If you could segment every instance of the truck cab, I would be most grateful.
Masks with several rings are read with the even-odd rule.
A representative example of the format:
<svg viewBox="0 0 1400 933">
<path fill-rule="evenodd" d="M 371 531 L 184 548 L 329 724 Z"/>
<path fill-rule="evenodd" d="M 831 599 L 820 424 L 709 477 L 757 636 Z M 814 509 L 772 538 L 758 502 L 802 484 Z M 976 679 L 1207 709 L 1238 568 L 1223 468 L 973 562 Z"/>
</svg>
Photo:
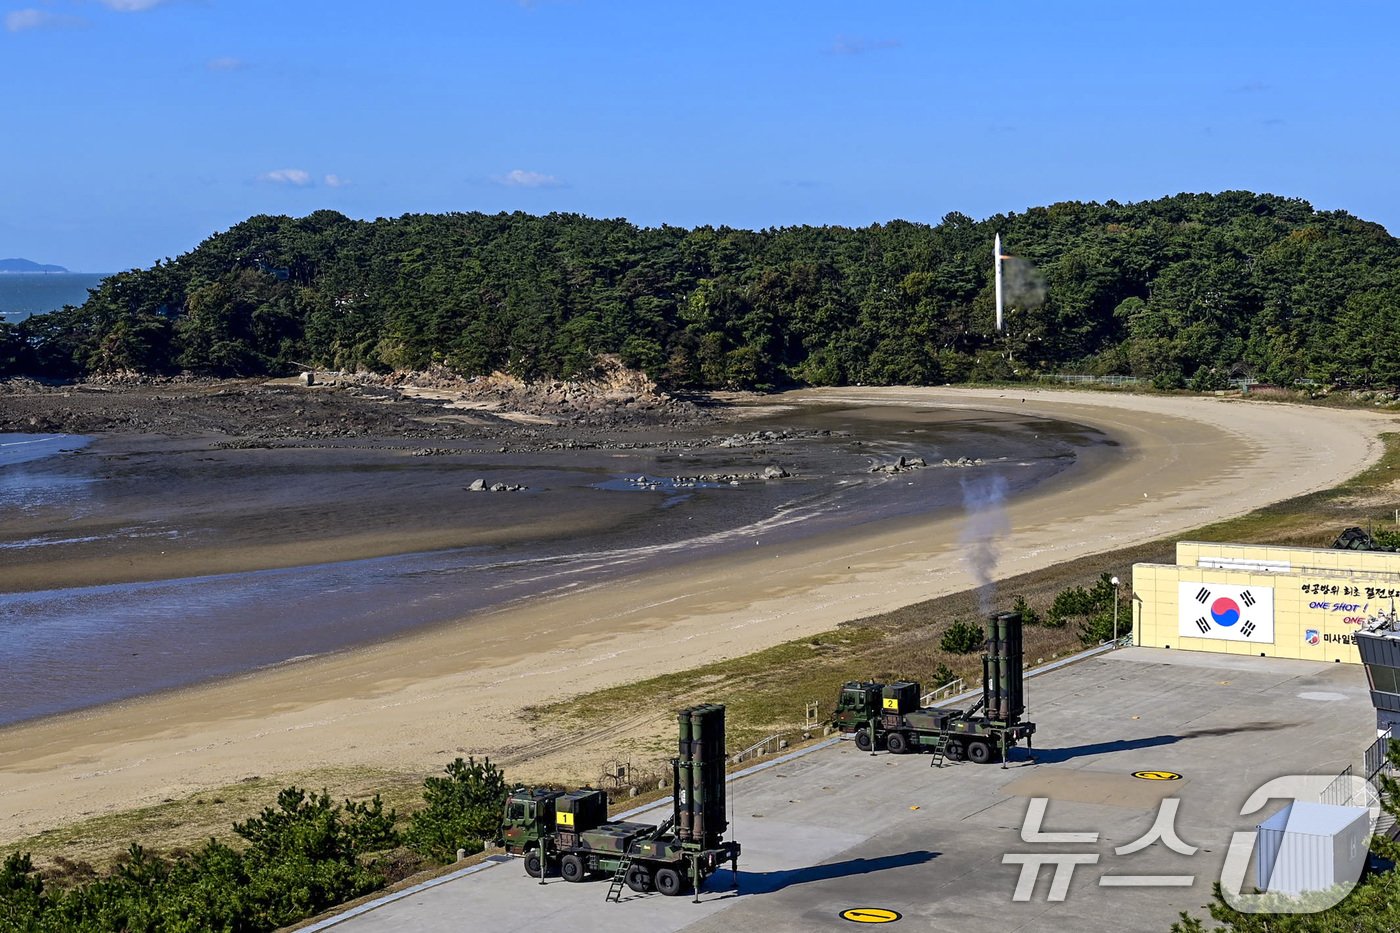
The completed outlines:
<svg viewBox="0 0 1400 933">
<path fill-rule="evenodd" d="M 878 717 L 882 708 L 882 694 L 885 684 L 869 681 L 867 682 L 848 682 L 843 684 L 832 719 L 833 726 L 844 732 L 850 732 L 867 727 L 872 719 Z"/>
<path fill-rule="evenodd" d="M 509 855 L 525 855 L 527 872 L 538 877 L 544 863 L 541 859 L 541 840 L 547 840 L 556 829 L 556 802 L 564 792 L 537 788 L 517 788 L 506 798 L 499 841 Z"/>
</svg>

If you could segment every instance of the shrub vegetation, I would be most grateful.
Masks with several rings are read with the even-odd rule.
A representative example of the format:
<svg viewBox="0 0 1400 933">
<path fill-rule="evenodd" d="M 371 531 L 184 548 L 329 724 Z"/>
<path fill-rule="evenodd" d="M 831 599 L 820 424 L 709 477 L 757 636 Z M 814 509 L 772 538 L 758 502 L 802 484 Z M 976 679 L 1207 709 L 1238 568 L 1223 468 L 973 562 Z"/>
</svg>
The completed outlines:
<svg viewBox="0 0 1400 933">
<path fill-rule="evenodd" d="M 942 635 L 939 646 L 945 651 L 958 654 L 967 654 L 978 650 L 984 642 L 984 632 L 980 626 L 963 620 L 955 620 Z"/>
<path fill-rule="evenodd" d="M 195 851 L 159 855 L 132 843 L 111 874 L 65 889 L 47 886 L 27 853 L 11 852 L 0 865 L 0 931 L 32 933 L 94 933 L 120 930 L 132 933 L 251 933 L 278 929 L 380 888 L 403 874 L 403 862 L 394 854 L 404 843 L 394 810 L 386 811 L 380 798 L 336 804 L 327 796 L 288 786 L 259 815 L 232 826 L 236 839 L 232 844 L 212 838 Z M 409 820 L 407 845 L 430 858 L 450 863 L 460 847 L 476 853 L 495 835 L 506 791 L 504 775 L 492 764 L 458 759 L 446 767 L 447 778 L 428 777 L 423 794 L 428 805 Z"/>
<path fill-rule="evenodd" d="M 423 856 L 445 864 L 454 861 L 459 848 L 473 854 L 482 850 L 494 837 L 499 826 L 504 802 L 510 790 L 503 773 L 487 759 L 483 763 L 457 758 L 444 769 L 446 776 L 426 778 L 423 796 L 427 806 L 412 815 L 405 837 L 408 847 Z"/>
</svg>

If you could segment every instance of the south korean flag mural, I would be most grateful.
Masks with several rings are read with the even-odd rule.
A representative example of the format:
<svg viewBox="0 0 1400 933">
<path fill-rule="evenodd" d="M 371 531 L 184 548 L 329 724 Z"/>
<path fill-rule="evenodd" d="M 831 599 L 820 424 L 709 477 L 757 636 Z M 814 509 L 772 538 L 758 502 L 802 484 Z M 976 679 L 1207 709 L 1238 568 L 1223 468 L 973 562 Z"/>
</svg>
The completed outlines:
<svg viewBox="0 0 1400 933">
<path fill-rule="evenodd" d="M 1214 584 L 1180 582 L 1179 587 L 1179 635 L 1184 636 L 1272 644 L 1274 640 L 1273 589 L 1266 586 L 1243 587 Z"/>
</svg>

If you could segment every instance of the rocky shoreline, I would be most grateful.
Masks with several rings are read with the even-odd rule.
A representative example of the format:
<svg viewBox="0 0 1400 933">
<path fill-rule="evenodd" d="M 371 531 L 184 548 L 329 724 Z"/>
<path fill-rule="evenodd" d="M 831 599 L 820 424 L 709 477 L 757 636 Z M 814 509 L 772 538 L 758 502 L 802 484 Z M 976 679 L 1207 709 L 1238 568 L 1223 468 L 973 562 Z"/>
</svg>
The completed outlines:
<svg viewBox="0 0 1400 933">
<path fill-rule="evenodd" d="M 49 384 L 23 378 L 0 381 L 0 431 L 36 433 L 201 435 L 224 434 L 241 447 L 292 440 L 334 440 L 373 437 L 455 440 L 493 438 L 542 447 L 573 446 L 616 433 L 691 426 L 720 418 L 722 407 L 707 398 L 682 399 L 659 390 L 645 375 L 605 361 L 593 375 L 580 380 L 531 383 L 500 374 L 467 379 L 443 370 L 386 374 L 317 372 L 284 380 L 216 379 L 119 374 L 68 384 Z"/>
</svg>

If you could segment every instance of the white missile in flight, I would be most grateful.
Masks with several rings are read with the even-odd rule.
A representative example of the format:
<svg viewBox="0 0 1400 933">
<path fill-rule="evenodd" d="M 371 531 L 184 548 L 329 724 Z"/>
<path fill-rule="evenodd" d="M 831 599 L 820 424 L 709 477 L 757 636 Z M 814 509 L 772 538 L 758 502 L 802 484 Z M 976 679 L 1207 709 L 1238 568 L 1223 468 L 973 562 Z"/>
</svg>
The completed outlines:
<svg viewBox="0 0 1400 933">
<path fill-rule="evenodd" d="M 996 322 L 996 328 L 999 333 L 1003 328 L 1003 274 L 1002 265 L 1003 257 L 1000 236 L 998 232 L 994 239 L 995 298 Z"/>
</svg>

